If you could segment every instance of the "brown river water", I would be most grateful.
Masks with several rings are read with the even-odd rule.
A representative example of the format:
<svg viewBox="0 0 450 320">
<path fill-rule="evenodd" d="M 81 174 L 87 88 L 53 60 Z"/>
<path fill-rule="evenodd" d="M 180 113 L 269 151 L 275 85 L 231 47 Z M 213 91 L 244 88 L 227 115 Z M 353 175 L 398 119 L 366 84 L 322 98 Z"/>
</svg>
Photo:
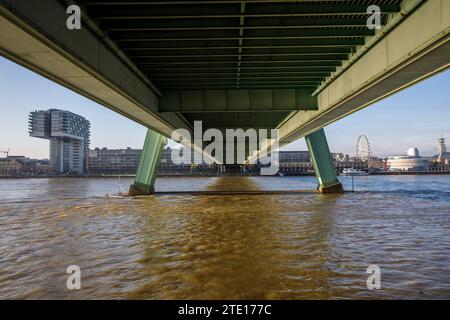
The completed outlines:
<svg viewBox="0 0 450 320">
<path fill-rule="evenodd" d="M 290 194 L 230 195 L 166 194 L 134 198 L 117 196 L 122 189 L 126 190 L 132 181 L 128 178 L 94 179 L 0 179 L 0 298 L 5 299 L 347 299 L 375 298 L 404 299 L 450 299 L 450 175 L 436 176 L 372 176 L 355 178 L 355 192 L 342 195 L 324 195 L 313 193 Z M 313 177 L 250 177 L 192 178 L 157 178 L 157 191 L 226 190 L 278 190 L 313 189 L 316 183 Z M 381 268 L 381 290 L 368 291 L 366 268 L 373 263 Z M 81 290 L 68 290 L 66 285 L 68 265 L 78 265 L 81 270 Z M 347 190 L 351 184 L 349 178 L 341 178 Z"/>
</svg>

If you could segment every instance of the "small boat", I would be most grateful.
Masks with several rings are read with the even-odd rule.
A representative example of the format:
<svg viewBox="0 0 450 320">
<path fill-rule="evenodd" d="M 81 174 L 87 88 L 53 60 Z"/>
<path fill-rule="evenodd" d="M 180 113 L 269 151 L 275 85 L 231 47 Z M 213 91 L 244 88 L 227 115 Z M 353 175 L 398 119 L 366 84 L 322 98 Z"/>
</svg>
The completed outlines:
<svg viewBox="0 0 450 320">
<path fill-rule="evenodd" d="M 343 170 L 341 174 L 343 176 L 368 176 L 369 174 L 368 172 L 352 168 L 347 168 Z"/>
</svg>

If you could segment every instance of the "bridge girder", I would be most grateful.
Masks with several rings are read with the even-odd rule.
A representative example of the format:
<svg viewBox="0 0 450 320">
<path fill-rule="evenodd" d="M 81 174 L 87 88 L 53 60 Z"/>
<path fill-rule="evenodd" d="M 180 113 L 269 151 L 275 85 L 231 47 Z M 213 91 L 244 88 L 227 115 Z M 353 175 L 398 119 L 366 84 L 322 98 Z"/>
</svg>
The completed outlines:
<svg viewBox="0 0 450 320">
<path fill-rule="evenodd" d="M 182 90 L 165 92 L 159 103 L 159 112 L 181 112 L 192 113 L 215 112 L 274 112 L 305 110 L 317 110 L 317 98 L 311 95 L 311 91 L 300 89 L 232 89 L 230 90 Z"/>
<path fill-rule="evenodd" d="M 1 54 L 142 124 L 168 137 L 174 128 L 185 128 L 191 131 L 194 120 L 202 120 L 205 127 L 280 128 L 281 144 L 289 143 L 409 85 L 448 67 L 450 55 L 448 41 L 450 15 L 449 2 L 445 0 L 427 1 L 409 0 L 281 1 L 250 0 L 246 1 L 131 1 L 81 0 L 74 1 L 40 0 L 38 6 L 31 6 L 28 0 L 0 0 Z M 200 106 L 170 105 L 168 110 L 161 93 L 217 90 L 224 93 L 234 90 L 245 92 L 270 92 L 300 90 L 310 93 L 318 90 L 317 106 L 304 108 L 295 102 L 284 109 L 273 103 L 255 107 L 249 102 L 238 106 L 211 104 L 198 101 Z M 66 27 L 66 6 L 70 3 L 79 4 L 83 10 L 83 30 L 70 31 Z M 380 5 L 383 28 L 377 31 L 367 29 L 367 5 Z"/>
</svg>

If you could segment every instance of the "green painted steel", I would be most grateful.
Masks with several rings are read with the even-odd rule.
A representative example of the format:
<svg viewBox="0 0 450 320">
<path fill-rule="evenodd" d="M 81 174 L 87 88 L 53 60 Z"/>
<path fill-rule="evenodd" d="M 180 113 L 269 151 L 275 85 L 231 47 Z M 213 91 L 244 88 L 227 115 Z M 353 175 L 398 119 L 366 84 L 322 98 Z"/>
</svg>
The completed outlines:
<svg viewBox="0 0 450 320">
<path fill-rule="evenodd" d="M 301 110 L 317 110 L 317 101 L 310 95 L 356 51 L 365 44 L 367 39 L 375 36 L 375 31 L 367 27 L 367 6 L 376 4 L 381 10 L 381 19 L 383 26 L 391 15 L 400 12 L 402 0 L 347 0 L 343 1 L 313 0 L 175 0 L 153 1 L 109 1 L 75 0 L 84 7 L 88 16 L 98 22 L 100 28 L 134 64 L 163 94 L 158 111 L 159 115 L 177 115 L 192 125 L 194 121 L 202 121 L 206 128 L 275 128 L 293 112 Z M 300 103 L 292 98 L 292 90 L 306 92 Z M 225 91 L 236 93 L 229 101 L 223 98 Z M 182 95 L 166 95 L 174 90 L 190 96 L 183 99 Z M 205 92 L 205 98 L 194 96 L 201 91 Z M 254 91 L 255 95 L 249 95 L 247 91 Z"/>
<path fill-rule="evenodd" d="M 154 185 L 156 174 L 160 161 L 164 145 L 166 138 L 160 134 L 153 131 L 149 129 L 147 133 L 136 176 L 133 186 L 139 189 L 145 193 L 154 193 Z"/>
<path fill-rule="evenodd" d="M 217 112 L 272 112 L 304 110 L 317 110 L 317 98 L 312 96 L 310 90 L 300 89 L 260 89 L 238 90 L 180 90 L 164 92 L 164 95 L 159 104 L 159 112 L 181 112 L 188 113 Z"/>
<path fill-rule="evenodd" d="M 312 160 L 316 176 L 318 180 L 319 186 L 319 191 L 324 191 L 328 188 L 333 187 L 339 185 L 342 190 L 342 187 L 338 179 L 331 154 L 329 148 L 326 138 L 324 130 L 321 129 L 305 137 L 306 141 Z"/>
</svg>

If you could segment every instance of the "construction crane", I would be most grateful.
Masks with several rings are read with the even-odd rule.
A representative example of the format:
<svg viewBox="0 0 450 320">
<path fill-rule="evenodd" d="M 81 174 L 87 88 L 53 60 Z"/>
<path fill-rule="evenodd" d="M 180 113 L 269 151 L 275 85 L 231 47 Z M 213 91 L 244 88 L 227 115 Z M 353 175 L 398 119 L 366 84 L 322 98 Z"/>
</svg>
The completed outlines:
<svg viewBox="0 0 450 320">
<path fill-rule="evenodd" d="M 8 158 L 10 149 L 9 149 L 5 151 L 1 151 L 0 149 L 0 153 L 5 153 L 6 154 L 6 158 Z"/>
</svg>

